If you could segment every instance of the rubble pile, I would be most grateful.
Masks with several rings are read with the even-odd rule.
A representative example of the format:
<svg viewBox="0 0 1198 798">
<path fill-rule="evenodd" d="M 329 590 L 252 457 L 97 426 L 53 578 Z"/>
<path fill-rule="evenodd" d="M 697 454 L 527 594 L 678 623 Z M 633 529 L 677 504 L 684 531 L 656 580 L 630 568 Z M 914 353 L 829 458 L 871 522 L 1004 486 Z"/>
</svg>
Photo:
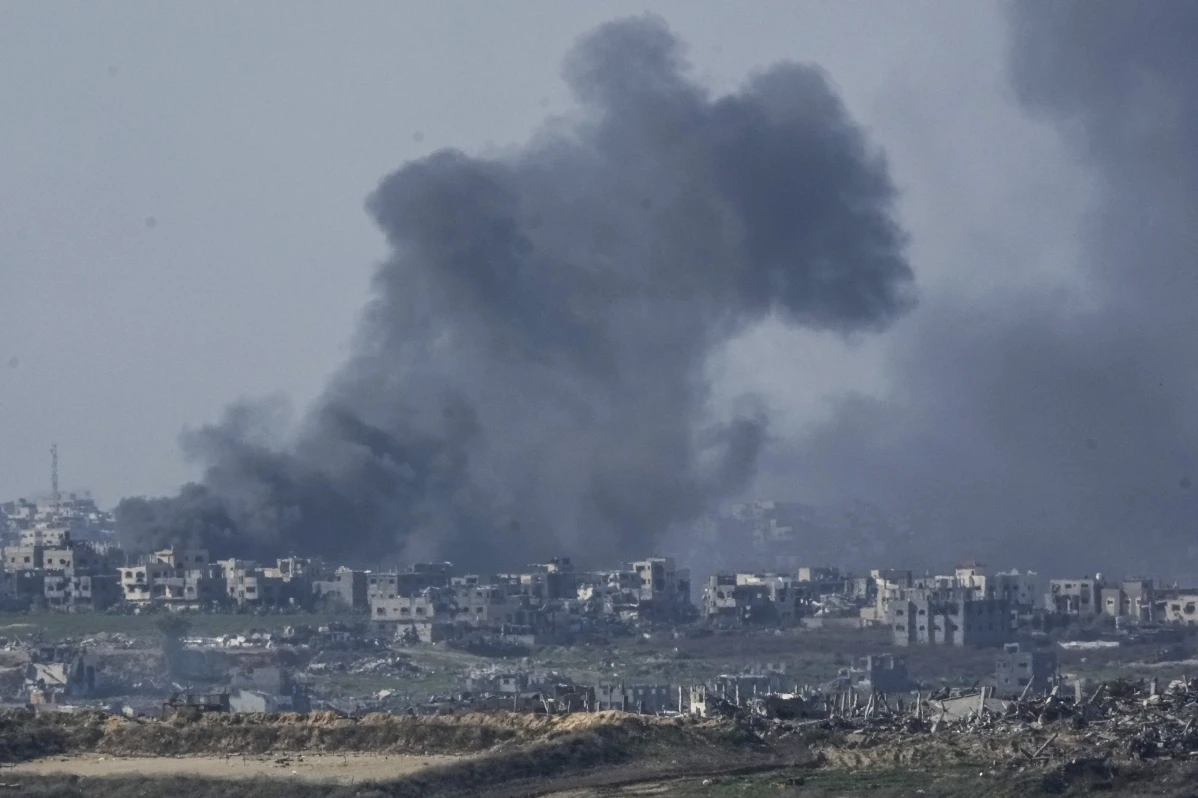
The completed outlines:
<svg viewBox="0 0 1198 798">
<path fill-rule="evenodd" d="M 391 654 L 386 656 L 361 660 L 352 663 L 348 668 L 348 672 L 356 674 L 420 675 L 428 670 L 414 662 L 409 658 L 399 655 Z"/>
<path fill-rule="evenodd" d="M 405 655 L 389 652 L 376 656 L 360 657 L 342 652 L 321 652 L 310 660 L 306 668 L 307 672 L 312 675 L 335 673 L 366 674 L 400 676 L 419 676 L 432 672 Z"/>
<path fill-rule="evenodd" d="M 1159 759 L 1198 760 L 1198 679 L 1176 680 L 1163 689 L 1157 680 L 1142 682 L 1115 681 L 1102 683 L 1092 690 L 1065 696 L 1058 686 L 1047 695 L 1006 700 L 993 697 L 988 688 L 970 692 L 946 689 L 910 700 L 880 693 L 864 694 L 848 692 L 831 695 L 774 695 L 751 699 L 738 706 L 724 701 L 708 703 L 709 714 L 731 715 L 747 725 L 762 739 L 771 743 L 793 736 L 814 741 L 826 741 L 831 749 L 878 748 L 905 762 L 921 758 L 921 742 L 941 742 L 978 749 L 998 759 L 1009 757 L 1008 764 L 1026 765 L 1066 760 L 1138 761 Z"/>
</svg>

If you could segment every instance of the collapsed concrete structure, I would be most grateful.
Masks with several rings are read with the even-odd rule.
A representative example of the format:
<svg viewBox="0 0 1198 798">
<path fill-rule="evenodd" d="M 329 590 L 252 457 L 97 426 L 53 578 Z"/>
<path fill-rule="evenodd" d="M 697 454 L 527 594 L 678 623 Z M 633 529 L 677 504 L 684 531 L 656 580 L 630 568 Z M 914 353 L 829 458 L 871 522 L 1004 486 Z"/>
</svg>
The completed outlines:
<svg viewBox="0 0 1198 798">
<path fill-rule="evenodd" d="M 711 574 L 703 589 L 702 608 L 704 617 L 710 621 L 737 624 L 765 624 L 788 625 L 795 623 L 804 613 L 807 603 L 807 592 L 799 586 L 793 577 L 776 574 L 735 573 L 737 574 Z"/>
</svg>

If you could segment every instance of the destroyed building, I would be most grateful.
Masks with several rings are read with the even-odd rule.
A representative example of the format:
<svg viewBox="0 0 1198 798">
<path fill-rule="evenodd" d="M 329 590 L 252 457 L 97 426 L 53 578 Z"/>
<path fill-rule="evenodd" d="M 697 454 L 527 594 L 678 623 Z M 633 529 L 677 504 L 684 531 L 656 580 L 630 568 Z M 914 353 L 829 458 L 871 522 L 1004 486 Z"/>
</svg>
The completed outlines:
<svg viewBox="0 0 1198 798">
<path fill-rule="evenodd" d="M 1163 601 L 1163 615 L 1166 622 L 1171 624 L 1192 625 L 1198 625 L 1198 591 L 1178 592 Z"/>
<path fill-rule="evenodd" d="M 1048 610 L 1059 615 L 1076 618 L 1092 618 L 1102 613 L 1102 577 L 1092 579 L 1087 576 L 1081 579 L 1051 579 L 1049 591 L 1045 598 L 1045 605 Z"/>
<path fill-rule="evenodd" d="M 702 599 L 703 614 L 709 621 L 739 624 L 765 624 L 788 625 L 793 623 L 802 615 L 806 593 L 790 577 L 774 574 L 712 574 L 704 587 Z"/>
<path fill-rule="evenodd" d="M 639 576 L 640 582 L 637 591 L 639 613 L 641 617 L 665 620 L 680 620 L 690 618 L 694 611 L 690 595 L 690 573 L 688 569 L 678 569 L 673 557 L 659 557 L 630 563 L 629 568 Z"/>
<path fill-rule="evenodd" d="M 312 582 L 313 598 L 316 603 L 328 608 L 357 609 L 369 609 L 368 586 L 371 575 L 368 571 L 355 570 L 345 566 L 340 566 L 324 579 L 317 579 Z"/>
<path fill-rule="evenodd" d="M 705 686 L 711 694 L 738 705 L 744 700 L 749 698 L 788 690 L 793 686 L 792 681 L 784 673 L 773 671 L 764 673 L 721 674 L 713 678 Z"/>
<path fill-rule="evenodd" d="M 393 598 L 412 595 L 428 588 L 444 588 L 450 586 L 452 575 L 452 563 L 446 562 L 418 563 L 401 570 L 386 572 L 371 572 L 367 579 L 367 598 L 368 602 L 376 598 Z"/>
<path fill-rule="evenodd" d="M 378 632 L 389 637 L 406 639 L 426 643 L 438 642 L 452 637 L 454 622 L 457 612 L 452 593 L 446 588 L 428 587 L 413 595 L 399 595 L 389 598 L 376 596 L 370 600 L 372 627 Z"/>
<path fill-rule="evenodd" d="M 577 581 L 577 598 L 590 613 L 628 620 L 633 620 L 639 617 L 639 591 L 641 582 L 640 577 L 635 571 L 621 569 L 610 571 L 602 571 L 579 575 Z"/>
<path fill-rule="evenodd" d="M 643 714 L 655 714 L 678 710 L 680 698 L 676 689 L 667 684 L 631 685 L 621 684 L 600 684 L 595 687 L 595 710 L 600 711 L 616 710 Z"/>
<path fill-rule="evenodd" d="M 827 566 L 821 567 L 800 567 L 797 571 L 797 581 L 805 584 L 810 593 L 817 596 L 821 595 L 842 594 L 848 592 L 846 587 L 848 579 L 838 568 Z"/>
<path fill-rule="evenodd" d="M 209 713 L 227 713 L 231 712 L 230 694 L 226 692 L 184 692 L 175 692 L 163 703 L 162 714 L 164 718 L 180 712 L 186 713 L 190 712 L 202 714 Z"/>
<path fill-rule="evenodd" d="M 854 690 L 866 693 L 875 691 L 886 693 L 901 693 L 917 689 L 919 685 L 909 675 L 905 660 L 890 654 L 869 655 L 855 659 L 849 667 L 841 669 L 837 677 L 827 689 L 831 692 Z"/>
<path fill-rule="evenodd" d="M 515 592 L 533 599 L 546 600 L 556 600 L 577 597 L 577 575 L 569 558 L 556 558 L 546 563 L 530 564 L 525 573 L 499 575 L 495 580 L 513 587 Z"/>
<path fill-rule="evenodd" d="M 890 606 L 891 602 L 903 598 L 906 590 L 913 586 L 913 576 L 911 571 L 896 569 L 874 569 L 869 572 L 872 583 L 872 600 L 869 606 L 861 608 L 860 615 L 863 621 L 872 624 L 888 624 L 891 615 Z"/>
<path fill-rule="evenodd" d="M 1155 607 L 1158 599 L 1152 579 L 1127 579 L 1116 585 L 1102 586 L 1100 590 L 1101 600 L 1101 610 L 1104 615 L 1140 623 L 1147 623 L 1156 620 Z"/>
<path fill-rule="evenodd" d="M 94 659 L 84 651 L 44 646 L 34 652 L 24 672 L 24 692 L 30 704 L 59 704 L 70 698 L 85 698 L 96 694 L 96 668 Z"/>
<path fill-rule="evenodd" d="M 226 595 L 226 585 L 220 575 L 218 566 L 211 562 L 205 549 L 183 549 L 173 548 L 157 551 L 141 559 L 138 563 L 125 566 L 120 572 L 120 583 L 125 601 L 133 604 L 159 603 L 199 608 L 214 603 L 223 601 Z"/>
<path fill-rule="evenodd" d="M 1060 683 L 1059 667 L 1056 653 L 1049 651 L 1025 650 L 1017 643 L 1005 645 L 1003 653 L 996 659 L 996 696 L 1000 698 L 1018 697 L 1047 694 Z"/>
<path fill-rule="evenodd" d="M 229 710 L 234 713 L 303 712 L 310 711 L 311 703 L 307 693 L 287 669 L 275 666 L 244 668 L 235 671 L 230 682 L 229 700 Z"/>
</svg>

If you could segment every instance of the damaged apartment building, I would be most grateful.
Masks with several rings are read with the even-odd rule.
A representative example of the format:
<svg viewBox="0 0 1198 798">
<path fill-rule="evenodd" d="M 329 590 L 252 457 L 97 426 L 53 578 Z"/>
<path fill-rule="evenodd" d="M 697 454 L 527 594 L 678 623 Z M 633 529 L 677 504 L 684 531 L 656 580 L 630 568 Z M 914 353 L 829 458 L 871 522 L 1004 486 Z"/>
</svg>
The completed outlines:
<svg viewBox="0 0 1198 798">
<path fill-rule="evenodd" d="M 132 604 L 160 604 L 178 608 L 203 609 L 216 605 L 245 606 L 309 606 L 314 595 L 313 586 L 324 574 L 323 566 L 316 560 L 292 557 L 279 559 L 274 566 L 263 566 L 251 560 L 229 559 L 212 561 L 207 550 L 174 548 L 157 551 L 119 569 L 120 587 L 125 601 Z"/>
<path fill-rule="evenodd" d="M 1118 624 L 1153 624 L 1198 625 L 1198 589 L 1174 586 L 1158 586 L 1153 579 L 1138 577 L 1107 581 L 1100 573 L 1092 577 L 1051 579 L 1048 593 L 1044 597 L 1044 607 L 1050 613 L 1067 621 L 1084 622 L 1105 619 L 1113 620 Z"/>
<path fill-rule="evenodd" d="M 958 567 L 953 575 L 913 578 L 905 585 L 906 577 L 887 582 L 884 594 L 880 591 L 875 613 L 884 610 L 887 623 L 892 630 L 895 644 L 901 646 L 925 644 L 977 647 L 1002 645 L 1011 641 L 1015 630 L 1016 611 L 1010 598 L 995 593 L 995 583 L 984 573 L 979 563 L 965 563 Z"/>
<path fill-rule="evenodd" d="M 103 610 L 120 600 L 119 588 L 110 560 L 114 552 L 113 546 L 106 542 L 73 540 L 70 526 L 46 521 L 31 524 L 20 531 L 17 545 L 3 547 L 4 572 L 0 584 L 0 590 L 7 605 L 14 608 L 41 607 L 73 611 Z"/>
<path fill-rule="evenodd" d="M 1087 575 L 1079 579 L 1063 578 L 1050 580 L 1049 591 L 1045 596 L 1045 606 L 1048 611 L 1060 617 L 1075 620 L 1095 619 L 1102 616 L 1137 623 L 1147 623 L 1164 619 L 1167 591 L 1158 591 L 1151 579 L 1138 578 L 1107 582 L 1100 573 L 1091 578 Z"/>
<path fill-rule="evenodd" d="M 655 558 L 632 563 L 619 571 L 577 572 L 568 558 L 532 565 L 520 573 L 454 575 L 450 563 L 416 564 L 400 572 L 369 574 L 367 587 L 371 625 L 383 634 L 426 643 L 481 632 L 498 635 L 525 645 L 556 639 L 579 628 L 585 619 L 605 616 L 627 620 L 644 619 L 684 620 L 694 615 L 689 596 L 689 571 L 677 568 L 671 558 Z"/>
<path fill-rule="evenodd" d="M 720 624 L 728 623 L 739 625 L 757 624 L 790 625 L 797 621 L 806 606 L 808 594 L 793 577 L 776 574 L 711 574 L 704 587 L 702 598 L 702 610 L 706 620 Z"/>
<path fill-rule="evenodd" d="M 524 581 L 510 576 L 485 578 L 473 575 L 454 578 L 450 563 L 415 564 L 404 571 L 368 575 L 368 592 L 371 622 L 375 629 L 385 635 L 428 643 L 451 638 L 467 631 L 485 629 L 498 633 L 534 635 L 545 630 L 552 622 L 547 620 L 546 598 L 537 598 L 535 594 L 545 595 L 543 589 L 534 589 L 534 580 Z"/>
</svg>

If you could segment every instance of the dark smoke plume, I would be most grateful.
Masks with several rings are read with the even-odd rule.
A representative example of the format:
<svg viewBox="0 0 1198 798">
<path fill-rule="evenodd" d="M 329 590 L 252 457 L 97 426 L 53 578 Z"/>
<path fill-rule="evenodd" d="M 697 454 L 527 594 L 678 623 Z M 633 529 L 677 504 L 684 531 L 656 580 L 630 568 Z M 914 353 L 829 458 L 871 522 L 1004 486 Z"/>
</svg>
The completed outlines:
<svg viewBox="0 0 1198 798">
<path fill-rule="evenodd" d="M 756 75 L 736 94 L 715 98 L 688 78 L 681 48 L 661 20 L 649 17 L 609 23 L 579 41 L 563 72 L 581 108 L 576 120 L 546 130 L 512 156 L 486 160 L 447 150 L 406 165 L 384 179 L 367 204 L 393 250 L 376 274 L 353 356 L 297 431 L 279 433 L 278 408 L 239 406 L 221 423 L 185 437 L 185 451 L 206 467 L 203 482 L 170 499 L 127 499 L 118 510 L 122 534 L 136 542 L 197 541 L 230 552 L 286 551 L 358 558 L 401 552 L 408 557 L 447 557 L 469 564 L 515 563 L 559 551 L 608 559 L 651 550 L 655 536 L 743 488 L 754 473 L 767 419 L 755 409 L 716 423 L 704 370 L 711 351 L 773 314 L 794 325 L 846 334 L 883 328 L 913 303 L 912 276 L 892 213 L 895 196 L 885 163 L 852 121 L 820 70 L 787 63 Z"/>
<path fill-rule="evenodd" d="M 1015 297 L 1006 293 L 969 306 L 925 303 L 897 344 L 893 364 L 897 389 L 886 401 L 852 398 L 842 404 L 837 418 L 777 465 L 802 477 L 817 495 L 863 495 L 919 519 L 913 565 L 979 556 L 997 566 L 1034 566 L 1074 575 L 1105 569 L 1173 575 L 1191 573 L 1198 559 L 1198 402 L 1198 359 L 1192 319 L 1198 293 L 1198 4 L 1164 0 L 1138 3 L 1027 0 L 1012 5 L 1011 78 L 1021 104 L 1030 112 L 1055 125 L 1080 160 L 1097 177 L 1095 202 L 1082 230 L 1084 290 L 1049 294 L 1032 285 Z"/>
</svg>

